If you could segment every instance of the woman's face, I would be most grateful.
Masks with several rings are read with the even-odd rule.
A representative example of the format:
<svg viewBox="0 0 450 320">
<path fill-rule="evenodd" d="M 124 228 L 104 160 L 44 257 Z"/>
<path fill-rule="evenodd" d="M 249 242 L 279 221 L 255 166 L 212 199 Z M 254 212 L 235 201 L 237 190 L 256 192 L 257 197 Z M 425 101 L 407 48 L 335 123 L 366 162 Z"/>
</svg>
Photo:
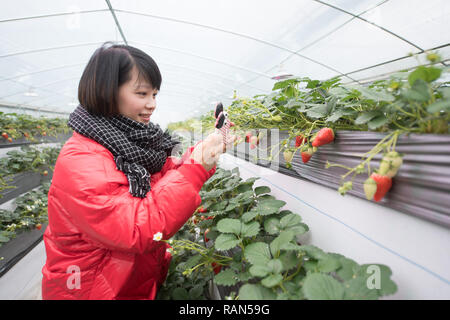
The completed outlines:
<svg viewBox="0 0 450 320">
<path fill-rule="evenodd" d="M 156 97 L 158 90 L 153 88 L 149 83 L 138 80 L 138 72 L 136 68 L 133 68 L 131 72 L 132 76 L 130 80 L 119 87 L 118 98 L 118 108 L 120 114 L 136 121 L 146 124 L 150 123 L 150 117 L 156 107 Z"/>
</svg>

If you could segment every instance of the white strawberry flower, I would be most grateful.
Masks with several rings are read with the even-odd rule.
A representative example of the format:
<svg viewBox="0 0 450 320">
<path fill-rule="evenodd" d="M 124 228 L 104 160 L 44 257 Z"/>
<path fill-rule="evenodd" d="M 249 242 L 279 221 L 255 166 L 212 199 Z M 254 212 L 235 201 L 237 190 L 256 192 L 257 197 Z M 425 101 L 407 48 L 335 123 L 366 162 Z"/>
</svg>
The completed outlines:
<svg viewBox="0 0 450 320">
<path fill-rule="evenodd" d="M 161 232 L 158 232 L 154 234 L 153 239 L 155 241 L 159 241 L 161 240 L 163 235 L 162 234 Z"/>
</svg>

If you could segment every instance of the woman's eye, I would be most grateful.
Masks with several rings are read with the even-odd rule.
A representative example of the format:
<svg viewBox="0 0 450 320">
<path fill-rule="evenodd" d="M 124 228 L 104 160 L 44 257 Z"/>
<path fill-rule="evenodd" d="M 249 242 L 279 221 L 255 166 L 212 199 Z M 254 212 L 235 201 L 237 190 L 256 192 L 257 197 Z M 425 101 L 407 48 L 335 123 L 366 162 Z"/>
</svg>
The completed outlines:
<svg viewBox="0 0 450 320">
<path fill-rule="evenodd" d="M 147 94 L 144 92 L 139 92 L 136 94 L 145 96 Z"/>
</svg>

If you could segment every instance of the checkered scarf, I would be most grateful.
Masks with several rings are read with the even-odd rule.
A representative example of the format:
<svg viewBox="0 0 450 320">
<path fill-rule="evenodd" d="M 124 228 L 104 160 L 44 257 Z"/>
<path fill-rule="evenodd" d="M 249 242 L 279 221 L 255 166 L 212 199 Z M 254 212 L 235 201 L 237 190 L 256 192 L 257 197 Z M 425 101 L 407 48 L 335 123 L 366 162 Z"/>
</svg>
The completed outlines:
<svg viewBox="0 0 450 320">
<path fill-rule="evenodd" d="M 129 184 L 129 192 L 135 197 L 144 198 L 151 189 L 150 182 L 150 175 L 161 170 L 167 158 L 171 153 L 173 147 L 181 141 L 173 140 L 167 130 L 163 132 L 159 125 L 151 122 L 147 125 L 136 121 L 122 115 L 120 115 L 109 118 L 94 115 L 90 113 L 80 105 L 70 114 L 68 124 L 75 131 L 97 142 L 105 147 L 113 154 L 117 169 L 123 172 L 127 177 Z"/>
</svg>

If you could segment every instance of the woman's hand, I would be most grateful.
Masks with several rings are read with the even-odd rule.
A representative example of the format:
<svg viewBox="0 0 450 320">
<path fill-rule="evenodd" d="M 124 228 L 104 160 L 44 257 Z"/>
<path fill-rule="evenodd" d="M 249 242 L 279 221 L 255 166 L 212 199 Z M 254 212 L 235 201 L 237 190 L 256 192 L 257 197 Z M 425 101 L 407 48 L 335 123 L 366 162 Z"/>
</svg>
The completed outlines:
<svg viewBox="0 0 450 320">
<path fill-rule="evenodd" d="M 230 135 L 228 138 L 228 144 L 223 144 L 223 153 L 225 153 L 227 149 L 229 149 L 234 143 L 237 139 L 238 137 L 235 135 Z"/>
<path fill-rule="evenodd" d="M 230 147 L 236 139 L 236 136 L 231 136 L 230 143 L 225 146 L 223 142 L 223 138 L 221 134 L 217 133 L 211 133 L 201 142 L 194 148 L 190 157 L 192 159 L 197 162 L 202 164 L 207 171 L 209 171 L 216 166 L 217 162 L 219 158 L 222 153 L 226 152 L 226 149 Z"/>
</svg>

